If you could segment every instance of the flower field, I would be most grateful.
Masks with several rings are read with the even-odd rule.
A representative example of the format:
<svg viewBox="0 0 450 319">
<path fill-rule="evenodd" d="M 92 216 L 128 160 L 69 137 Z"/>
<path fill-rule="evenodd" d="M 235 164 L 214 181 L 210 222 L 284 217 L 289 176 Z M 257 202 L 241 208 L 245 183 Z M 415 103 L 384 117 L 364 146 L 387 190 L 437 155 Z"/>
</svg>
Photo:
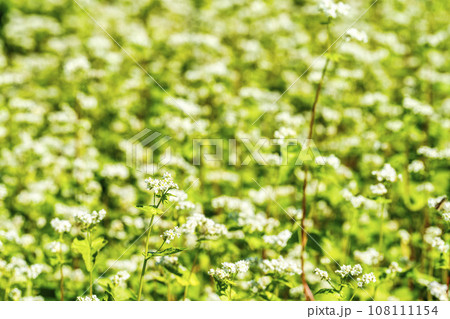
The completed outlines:
<svg viewBox="0 0 450 319">
<path fill-rule="evenodd" d="M 227 300 L 281 301 L 288 300 L 407 300 L 448 300 L 450 279 L 450 162 L 450 25 L 448 20 L 449 0 L 197 0 L 0 0 L 0 300 L 140 301 Z"/>
</svg>

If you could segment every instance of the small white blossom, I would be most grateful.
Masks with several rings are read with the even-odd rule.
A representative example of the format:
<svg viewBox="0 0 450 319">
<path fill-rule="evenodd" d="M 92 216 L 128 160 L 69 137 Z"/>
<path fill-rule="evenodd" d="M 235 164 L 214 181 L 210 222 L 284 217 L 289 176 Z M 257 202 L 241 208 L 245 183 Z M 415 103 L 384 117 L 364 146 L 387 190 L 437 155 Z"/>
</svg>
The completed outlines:
<svg viewBox="0 0 450 319">
<path fill-rule="evenodd" d="M 351 28 L 347 30 L 345 37 L 346 41 L 349 41 L 353 39 L 361 42 L 366 43 L 368 42 L 368 38 L 366 33 L 364 31 L 360 31 L 354 28 Z"/>
<path fill-rule="evenodd" d="M 286 246 L 288 241 L 292 235 L 292 234 L 289 230 L 285 230 L 276 235 L 264 235 L 263 238 L 264 242 L 268 243 L 269 244 L 276 245 L 282 247 L 282 248 Z"/>
<path fill-rule="evenodd" d="M 357 278 L 357 283 L 358 287 L 362 288 L 362 287 L 371 283 L 375 283 L 376 282 L 376 278 L 374 274 L 371 272 L 372 273 L 364 274 L 363 273 L 362 278 Z"/>
<path fill-rule="evenodd" d="M 316 268 L 314 272 L 315 272 L 316 275 L 320 276 L 321 280 L 324 280 L 329 281 L 330 279 L 327 271 L 324 271 L 318 268 Z"/>
<path fill-rule="evenodd" d="M 71 225 L 69 221 L 65 220 L 60 220 L 59 218 L 55 218 L 51 221 L 51 225 L 56 232 L 60 233 L 69 232 L 71 228 Z"/>
<path fill-rule="evenodd" d="M 181 236 L 181 232 L 178 227 L 177 225 L 174 229 L 166 230 L 161 236 L 166 242 L 168 244 L 172 241 L 177 237 L 179 238 Z"/>
<path fill-rule="evenodd" d="M 148 190 L 152 190 L 154 191 L 156 195 L 163 195 L 169 191 L 173 189 L 178 189 L 178 185 L 174 183 L 173 179 L 170 173 L 166 172 L 164 174 L 162 179 L 157 179 L 149 178 L 145 180 L 146 185 L 147 183 L 147 188 Z"/>
<path fill-rule="evenodd" d="M 321 0 L 319 4 L 319 10 L 324 13 L 327 17 L 334 18 L 336 18 L 338 15 L 347 16 L 350 10 L 350 6 L 341 2 L 336 3 L 332 0 Z"/>
<path fill-rule="evenodd" d="M 448 301 L 448 289 L 447 285 L 443 284 L 439 284 L 438 282 L 434 281 L 430 283 L 427 285 L 431 295 L 432 295 L 441 301 Z"/>
<path fill-rule="evenodd" d="M 378 184 L 370 186 L 370 190 L 373 194 L 378 195 L 383 195 L 387 193 L 387 190 L 383 183 L 378 183 Z"/>
<path fill-rule="evenodd" d="M 376 175 L 378 181 L 380 182 L 385 181 L 394 182 L 396 181 L 398 176 L 397 175 L 395 169 L 389 164 L 385 164 L 381 170 L 372 172 L 373 175 Z"/>
</svg>

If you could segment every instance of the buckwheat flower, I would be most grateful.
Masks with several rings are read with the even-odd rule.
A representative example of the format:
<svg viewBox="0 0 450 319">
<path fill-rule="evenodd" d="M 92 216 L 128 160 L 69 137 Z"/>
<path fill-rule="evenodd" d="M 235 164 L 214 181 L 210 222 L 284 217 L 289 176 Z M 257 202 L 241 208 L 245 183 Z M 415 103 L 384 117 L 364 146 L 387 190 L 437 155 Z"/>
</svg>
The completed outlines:
<svg viewBox="0 0 450 319">
<path fill-rule="evenodd" d="M 379 253 L 376 249 L 372 248 L 368 248 L 366 251 L 362 251 L 356 250 L 354 253 L 355 259 L 356 259 L 367 265 L 375 265 L 382 261 L 384 259 L 383 255 Z"/>
<path fill-rule="evenodd" d="M 161 236 L 166 242 L 168 244 L 172 241 L 177 237 L 179 238 L 181 236 L 181 232 L 178 227 L 177 225 L 174 229 L 166 230 Z"/>
<path fill-rule="evenodd" d="M 238 273 L 246 273 L 249 269 L 250 262 L 246 260 L 242 260 L 235 263 L 236 267 Z"/>
<path fill-rule="evenodd" d="M 372 273 L 364 274 L 363 273 L 362 278 L 357 278 L 357 283 L 358 287 L 362 288 L 362 287 L 371 283 L 375 283 L 376 282 L 376 278 L 374 274 L 371 272 Z"/>
<path fill-rule="evenodd" d="M 360 275 L 360 273 L 361 275 L 363 270 L 360 264 L 358 264 L 354 266 L 353 267 L 350 273 L 351 273 L 352 276 L 356 276 L 355 277 Z"/>
<path fill-rule="evenodd" d="M 383 195 L 387 193 L 387 190 L 383 183 L 378 183 L 378 184 L 370 186 L 370 190 L 373 194 L 378 195 Z"/>
<path fill-rule="evenodd" d="M 279 130 L 275 131 L 274 136 L 274 138 L 279 140 L 281 141 L 287 138 L 293 138 L 297 135 L 296 134 L 295 130 L 292 129 L 287 127 L 281 127 Z"/>
<path fill-rule="evenodd" d="M 282 248 L 286 246 L 289 239 L 291 238 L 292 234 L 289 230 L 285 230 L 276 235 L 264 235 L 263 238 L 264 242 L 268 243 L 269 244 L 280 246 Z"/>
<path fill-rule="evenodd" d="M 27 277 L 31 279 L 36 279 L 44 270 L 44 265 L 40 264 L 34 264 L 30 266 L 27 272 Z"/>
<path fill-rule="evenodd" d="M 266 260 L 262 261 L 259 266 L 262 271 L 266 274 L 270 274 L 272 273 L 280 275 L 288 275 L 290 276 L 302 273 L 300 265 L 294 261 L 285 259 L 281 255 L 278 259 Z"/>
<path fill-rule="evenodd" d="M 446 253 L 449 249 L 449 245 L 444 242 L 440 237 L 436 237 L 432 240 L 431 245 L 432 247 L 436 248 L 439 252 L 444 253 Z"/>
<path fill-rule="evenodd" d="M 77 301 L 100 301 L 96 295 L 92 295 L 92 297 L 88 296 L 83 297 L 81 296 L 77 297 Z"/>
<path fill-rule="evenodd" d="M 424 241 L 429 244 L 432 245 L 433 241 L 436 237 L 440 237 L 442 235 L 442 231 L 441 229 L 437 227 L 431 226 L 432 227 L 428 227 L 425 231 L 424 237 Z"/>
<path fill-rule="evenodd" d="M 314 271 L 316 275 L 317 275 L 322 279 L 320 280 L 324 280 L 329 281 L 330 279 L 327 271 L 321 270 L 318 268 L 317 267 Z"/>
<path fill-rule="evenodd" d="M 57 254 L 59 253 L 68 251 L 68 246 L 58 241 L 53 241 L 46 245 L 46 249 L 47 249 L 53 253 Z"/>
<path fill-rule="evenodd" d="M 169 191 L 173 189 L 178 189 L 178 185 L 174 183 L 173 179 L 170 173 L 166 172 L 164 174 L 162 179 L 157 179 L 149 178 L 144 181 L 147 185 L 147 189 L 149 190 L 153 190 L 155 194 L 161 196 L 165 194 Z"/>
<path fill-rule="evenodd" d="M 212 219 L 206 218 L 203 214 L 199 213 L 194 213 L 192 216 L 188 217 L 186 223 L 181 226 L 180 229 L 181 233 L 190 234 L 195 234 L 198 236 L 208 239 L 212 239 L 219 236 L 227 234 L 228 232 L 225 226 L 221 224 L 215 223 Z"/>
<path fill-rule="evenodd" d="M 172 196 L 169 197 L 169 201 L 175 203 L 175 209 L 178 210 L 184 210 L 193 209 L 195 208 L 195 204 L 187 200 L 188 196 L 183 190 L 173 189 L 170 193 Z"/>
<path fill-rule="evenodd" d="M 352 267 L 349 265 L 342 265 L 339 270 L 334 271 L 341 276 L 343 278 L 347 277 L 351 272 L 352 271 Z"/>
<path fill-rule="evenodd" d="M 402 272 L 402 268 L 399 266 L 397 262 L 392 262 L 389 267 L 386 271 L 387 274 L 394 274 L 400 272 Z"/>
<path fill-rule="evenodd" d="M 368 41 L 367 35 L 364 31 L 360 31 L 354 28 L 351 28 L 347 30 L 345 37 L 346 41 L 349 41 L 353 39 L 358 41 L 360 42 L 367 43 Z"/>
<path fill-rule="evenodd" d="M 326 16 L 331 18 L 335 18 L 339 15 L 345 16 L 349 14 L 350 6 L 345 4 L 341 2 L 336 3 L 332 0 L 321 0 L 319 4 L 319 11 L 323 12 Z"/>
<path fill-rule="evenodd" d="M 441 301 L 448 301 L 448 289 L 447 285 L 443 284 L 439 284 L 438 282 L 434 281 L 427 285 L 427 287 L 429 290 L 431 295 L 432 295 Z"/>
<path fill-rule="evenodd" d="M 71 228 L 71 225 L 69 221 L 65 220 L 60 220 L 59 218 L 55 218 L 51 221 L 51 225 L 56 232 L 60 233 L 69 232 Z"/>
<path fill-rule="evenodd" d="M 85 211 L 79 210 L 81 211 L 76 211 L 74 215 L 74 218 L 77 223 L 81 224 L 82 228 L 89 228 L 94 226 L 102 221 L 106 215 L 106 211 L 103 209 L 98 212 L 94 211 L 91 213 Z"/>
<path fill-rule="evenodd" d="M 233 263 L 227 262 L 223 262 L 222 265 L 222 269 L 228 273 L 231 274 L 235 274 L 237 272 L 236 265 Z"/>
<path fill-rule="evenodd" d="M 17 288 L 13 288 L 10 292 L 9 296 L 10 296 L 13 301 L 19 301 L 22 295 L 22 291 L 21 290 Z"/>
<path fill-rule="evenodd" d="M 450 212 L 448 213 L 443 213 L 442 216 L 444 220 L 444 221 L 449 222 L 450 222 Z"/>
<path fill-rule="evenodd" d="M 418 160 L 415 160 L 409 164 L 408 167 L 408 171 L 411 172 L 417 173 L 423 171 L 425 168 L 424 163 L 422 161 Z"/>
<path fill-rule="evenodd" d="M 395 170 L 389 163 L 385 164 L 381 170 L 372 172 L 372 175 L 376 175 L 378 181 L 380 182 L 384 181 L 395 182 L 397 179 L 397 175 Z"/>
<path fill-rule="evenodd" d="M 112 280 L 114 284 L 114 285 L 119 286 L 123 284 L 127 280 L 130 278 L 130 274 L 126 271 L 120 271 L 115 275 L 113 276 Z"/>
</svg>

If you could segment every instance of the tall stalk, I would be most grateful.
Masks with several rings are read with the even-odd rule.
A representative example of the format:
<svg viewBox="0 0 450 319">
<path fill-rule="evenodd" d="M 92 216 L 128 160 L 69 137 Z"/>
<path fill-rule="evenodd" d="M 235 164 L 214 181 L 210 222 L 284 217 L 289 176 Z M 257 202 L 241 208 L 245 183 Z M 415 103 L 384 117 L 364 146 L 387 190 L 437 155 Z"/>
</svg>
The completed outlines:
<svg viewBox="0 0 450 319">
<path fill-rule="evenodd" d="M 307 301 L 313 301 L 314 297 L 307 283 L 304 268 L 305 255 L 305 251 L 307 240 L 307 233 L 305 230 L 305 220 L 307 213 L 306 209 L 307 197 L 306 192 L 307 184 L 308 169 L 306 165 L 304 171 L 304 176 L 302 192 L 302 210 L 303 212 L 301 220 L 301 244 L 302 248 L 301 253 L 301 266 L 302 272 L 301 277 L 305 295 Z M 312 109 L 309 128 L 308 140 L 311 140 L 313 136 L 314 125 L 317 105 L 327 69 L 329 64 L 329 58 L 327 58 L 324 66 L 322 72 L 321 77 L 316 90 L 314 101 L 312 105 Z"/>
<path fill-rule="evenodd" d="M 63 261 L 64 259 L 62 247 L 63 243 L 63 233 L 60 233 L 60 238 L 61 246 L 59 258 L 60 258 L 60 300 L 63 301 L 64 301 L 64 282 L 63 265 Z"/>
<path fill-rule="evenodd" d="M 154 215 L 152 215 L 147 231 L 147 233 L 145 245 L 145 250 L 144 255 L 145 253 L 144 259 L 143 266 L 141 270 L 140 278 L 139 282 L 138 299 L 136 300 L 140 301 L 141 299 L 142 292 L 143 286 L 143 279 L 145 272 L 148 260 L 146 255 L 148 251 L 149 247 L 149 240 L 151 232 L 151 229 L 153 225 Z"/>
</svg>

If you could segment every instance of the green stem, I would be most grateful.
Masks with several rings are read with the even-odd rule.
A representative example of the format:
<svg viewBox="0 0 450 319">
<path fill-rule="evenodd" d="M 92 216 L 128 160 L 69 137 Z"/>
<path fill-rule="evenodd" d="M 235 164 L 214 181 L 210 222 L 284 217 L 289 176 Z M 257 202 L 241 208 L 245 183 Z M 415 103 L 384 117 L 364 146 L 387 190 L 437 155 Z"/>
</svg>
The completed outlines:
<svg viewBox="0 0 450 319">
<path fill-rule="evenodd" d="M 140 301 L 141 299 L 142 292 L 143 286 L 143 279 L 145 272 L 148 259 L 147 256 L 148 251 L 149 247 L 149 240 L 151 232 L 151 229 L 153 225 L 154 215 L 152 215 L 147 232 L 146 242 L 145 243 L 144 260 L 143 265 L 140 276 L 139 286 L 138 295 L 138 299 L 136 300 Z"/>
<path fill-rule="evenodd" d="M 187 284 L 184 291 L 183 301 L 185 301 L 187 296 L 188 291 L 190 284 L 190 279 L 192 275 L 199 253 L 200 249 L 200 247 L 197 247 L 195 256 L 193 262 L 188 278 Z"/>
<path fill-rule="evenodd" d="M 357 290 L 358 289 L 354 289 L 354 292 L 352 296 L 349 301 L 352 301 L 356 294 Z"/>
<path fill-rule="evenodd" d="M 64 283 L 63 264 L 63 252 L 62 248 L 63 242 L 63 233 L 60 233 L 60 239 L 61 245 L 60 256 L 60 295 L 61 301 L 64 301 Z"/>
</svg>

